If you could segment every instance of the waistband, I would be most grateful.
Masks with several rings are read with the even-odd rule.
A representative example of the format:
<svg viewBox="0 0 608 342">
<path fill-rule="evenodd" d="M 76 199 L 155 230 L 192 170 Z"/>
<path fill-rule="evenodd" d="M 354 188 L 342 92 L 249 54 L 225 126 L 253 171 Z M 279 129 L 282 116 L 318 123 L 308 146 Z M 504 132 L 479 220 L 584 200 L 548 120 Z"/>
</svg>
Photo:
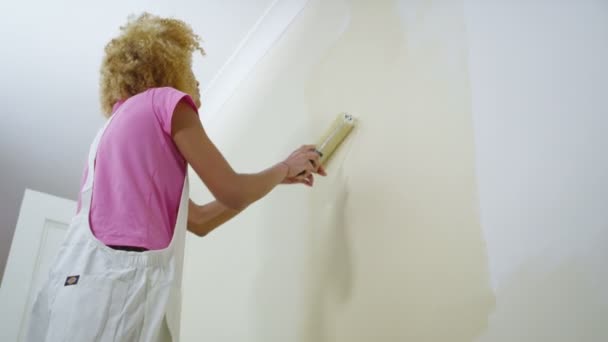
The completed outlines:
<svg viewBox="0 0 608 342">
<path fill-rule="evenodd" d="M 71 227 L 72 232 L 68 234 L 66 242 L 68 248 L 83 248 L 82 253 L 89 252 L 99 253 L 105 261 L 115 266 L 126 267 L 169 266 L 170 262 L 174 255 L 173 250 L 174 246 L 171 245 L 164 249 L 158 250 L 134 251 L 119 249 L 115 249 L 106 245 L 95 237 L 92 232 L 88 220 L 88 214 L 87 210 L 82 210 L 73 219 Z"/>
</svg>

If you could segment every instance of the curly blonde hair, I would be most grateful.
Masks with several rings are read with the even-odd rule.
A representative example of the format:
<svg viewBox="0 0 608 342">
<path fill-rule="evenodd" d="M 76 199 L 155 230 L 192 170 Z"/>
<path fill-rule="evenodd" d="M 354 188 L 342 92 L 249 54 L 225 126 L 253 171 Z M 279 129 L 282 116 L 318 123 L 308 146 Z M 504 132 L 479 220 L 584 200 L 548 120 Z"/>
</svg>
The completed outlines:
<svg viewBox="0 0 608 342">
<path fill-rule="evenodd" d="M 115 103 L 144 91 L 149 88 L 170 86 L 194 96 L 197 92 L 197 84 L 191 70 L 193 52 L 199 50 L 203 56 L 205 52 L 200 45 L 200 37 L 194 33 L 189 25 L 180 20 L 160 17 L 148 13 L 144 13 L 137 17 L 130 16 L 126 25 L 120 28 L 121 32 L 119 36 L 111 40 L 105 47 L 105 54 L 101 67 L 100 90 L 100 97 L 102 109 L 106 116 L 110 116 Z"/>
</svg>

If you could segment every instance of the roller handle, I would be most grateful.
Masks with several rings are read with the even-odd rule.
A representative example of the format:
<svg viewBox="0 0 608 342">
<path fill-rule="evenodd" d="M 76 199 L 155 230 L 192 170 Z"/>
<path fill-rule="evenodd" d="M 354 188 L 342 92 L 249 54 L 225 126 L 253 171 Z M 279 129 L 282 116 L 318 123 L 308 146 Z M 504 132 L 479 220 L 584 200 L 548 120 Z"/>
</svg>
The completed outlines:
<svg viewBox="0 0 608 342">
<path fill-rule="evenodd" d="M 315 149 L 315 152 L 321 157 L 323 157 L 323 153 L 318 150 Z M 307 171 L 303 171 L 301 172 L 296 176 L 301 176 L 305 174 L 306 172 Z M 311 160 L 310 159 L 310 163 L 314 165 L 313 161 Z"/>
</svg>

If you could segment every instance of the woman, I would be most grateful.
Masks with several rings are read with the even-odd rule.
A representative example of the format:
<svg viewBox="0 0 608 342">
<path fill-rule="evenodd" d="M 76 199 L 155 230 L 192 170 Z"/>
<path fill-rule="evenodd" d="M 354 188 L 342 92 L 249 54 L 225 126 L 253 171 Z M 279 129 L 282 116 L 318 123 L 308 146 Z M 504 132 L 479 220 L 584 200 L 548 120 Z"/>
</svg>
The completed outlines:
<svg viewBox="0 0 608 342">
<path fill-rule="evenodd" d="M 108 120 L 92 143 L 80 195 L 79 210 L 72 223 L 52 270 L 35 303 L 29 326 L 29 341 L 177 341 L 179 334 L 180 293 L 185 230 L 203 236 L 233 217 L 281 183 L 313 185 L 313 173 L 326 175 L 318 164 L 319 158 L 312 145 L 306 145 L 296 150 L 285 160 L 257 174 L 241 174 L 234 171 L 207 136 L 196 111 L 201 105 L 198 84 L 190 67 L 193 51 L 204 52 L 191 28 L 182 21 L 144 14 L 121 27 L 121 34 L 107 45 L 101 69 L 101 103 Z M 217 200 L 201 207 L 188 199 L 187 168 L 188 163 Z"/>
</svg>

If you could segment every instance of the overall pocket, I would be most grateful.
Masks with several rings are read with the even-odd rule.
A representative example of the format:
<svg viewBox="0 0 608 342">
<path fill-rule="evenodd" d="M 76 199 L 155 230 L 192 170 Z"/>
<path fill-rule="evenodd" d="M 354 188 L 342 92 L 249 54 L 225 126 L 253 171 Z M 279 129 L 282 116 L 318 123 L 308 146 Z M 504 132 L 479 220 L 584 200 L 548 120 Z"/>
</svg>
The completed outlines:
<svg viewBox="0 0 608 342">
<path fill-rule="evenodd" d="M 53 281 L 62 282 L 58 286 L 50 305 L 50 312 L 51 316 L 48 329 L 47 341 L 57 342 L 72 341 L 92 341 L 109 342 L 119 339 L 117 328 L 128 291 L 128 283 L 121 279 L 121 273 L 108 272 L 100 274 L 81 274 L 61 277 L 57 276 Z"/>
</svg>

